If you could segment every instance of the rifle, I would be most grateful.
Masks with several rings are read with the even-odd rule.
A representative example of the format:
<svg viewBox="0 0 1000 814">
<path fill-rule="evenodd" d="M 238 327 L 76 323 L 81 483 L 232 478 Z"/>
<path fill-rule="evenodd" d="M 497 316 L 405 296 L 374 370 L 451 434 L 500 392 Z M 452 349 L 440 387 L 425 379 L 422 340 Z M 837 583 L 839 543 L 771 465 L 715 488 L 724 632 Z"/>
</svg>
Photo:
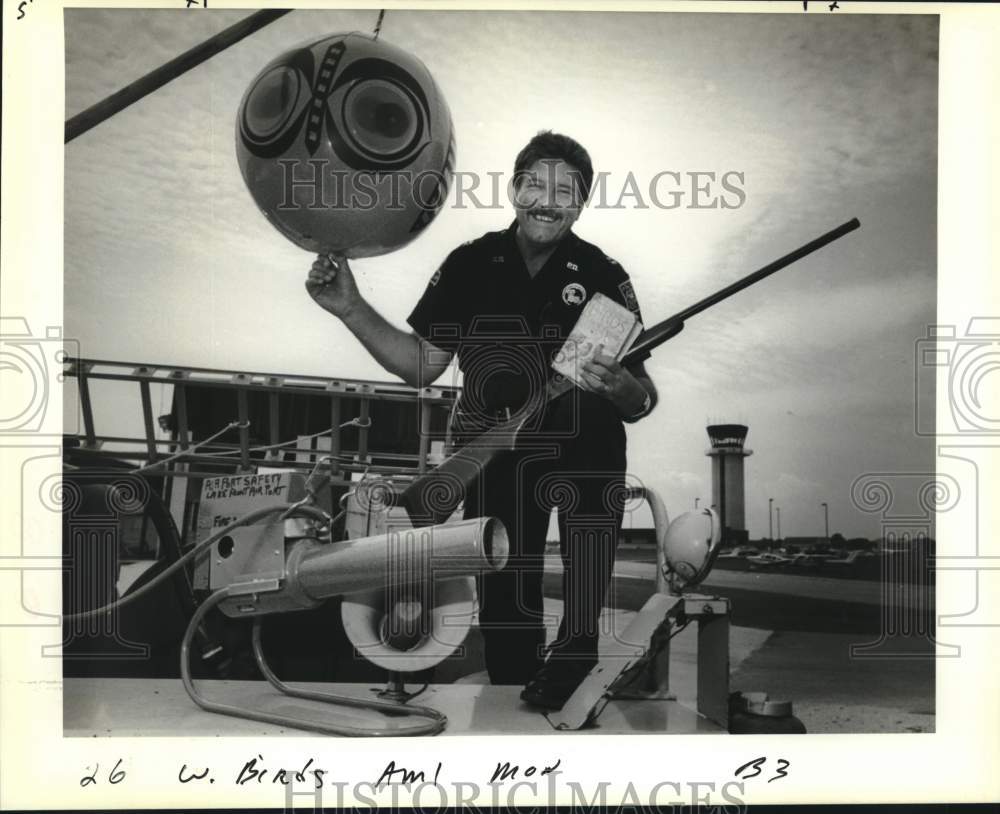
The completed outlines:
<svg viewBox="0 0 1000 814">
<path fill-rule="evenodd" d="M 549 381 L 548 386 L 507 420 L 479 436 L 454 453 L 433 470 L 419 477 L 408 486 L 397 502 L 405 507 L 415 525 L 435 524 L 443 522 L 454 512 L 463 498 L 465 491 L 490 460 L 498 453 L 515 447 L 518 432 L 525 423 L 537 416 L 547 403 L 569 391 L 574 387 L 572 380 L 560 375 Z M 620 363 L 624 366 L 636 361 L 680 332 L 688 319 L 847 234 L 861 226 L 857 217 L 841 225 L 642 332 Z"/>
</svg>

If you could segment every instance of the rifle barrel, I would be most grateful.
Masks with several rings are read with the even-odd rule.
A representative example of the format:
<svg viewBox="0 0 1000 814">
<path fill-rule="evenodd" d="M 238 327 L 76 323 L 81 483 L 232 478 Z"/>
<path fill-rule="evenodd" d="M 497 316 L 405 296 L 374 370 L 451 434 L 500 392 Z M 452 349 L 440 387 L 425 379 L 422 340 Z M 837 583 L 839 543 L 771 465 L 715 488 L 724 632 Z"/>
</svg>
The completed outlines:
<svg viewBox="0 0 1000 814">
<path fill-rule="evenodd" d="M 679 330 L 676 325 L 705 310 L 725 299 L 806 256 L 860 227 L 860 221 L 855 217 L 830 231 L 794 250 L 754 272 L 714 293 L 643 332 L 629 353 L 631 355 L 651 350 L 671 337 Z"/>
<path fill-rule="evenodd" d="M 843 224 L 728 286 L 696 303 L 677 314 L 673 319 L 683 321 L 757 282 L 856 229 L 861 225 L 857 218 L 853 218 Z"/>
</svg>

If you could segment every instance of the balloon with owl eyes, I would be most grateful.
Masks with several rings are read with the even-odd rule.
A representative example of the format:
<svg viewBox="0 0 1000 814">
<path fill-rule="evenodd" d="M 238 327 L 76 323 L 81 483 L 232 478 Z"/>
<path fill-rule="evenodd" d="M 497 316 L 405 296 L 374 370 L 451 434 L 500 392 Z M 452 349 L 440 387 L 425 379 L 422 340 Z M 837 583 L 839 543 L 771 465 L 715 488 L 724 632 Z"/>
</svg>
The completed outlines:
<svg viewBox="0 0 1000 814">
<path fill-rule="evenodd" d="M 291 241 L 312 253 L 339 254 L 352 258 L 377 256 L 398 249 L 417 237 L 435 217 L 447 197 L 454 164 L 454 137 L 449 109 L 435 81 L 423 63 L 405 51 L 360 32 L 328 36 L 284 53 L 266 65 L 251 83 L 240 104 L 236 127 L 236 150 L 242 176 L 257 205 L 272 224 Z"/>
</svg>

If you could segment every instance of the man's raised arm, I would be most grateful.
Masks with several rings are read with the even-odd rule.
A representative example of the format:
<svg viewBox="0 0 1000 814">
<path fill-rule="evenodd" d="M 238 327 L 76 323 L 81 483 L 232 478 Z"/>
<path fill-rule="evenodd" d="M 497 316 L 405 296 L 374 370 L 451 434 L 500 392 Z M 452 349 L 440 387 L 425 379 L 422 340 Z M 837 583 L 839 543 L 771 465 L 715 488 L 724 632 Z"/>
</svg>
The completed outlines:
<svg viewBox="0 0 1000 814">
<path fill-rule="evenodd" d="M 320 255 L 313 264 L 305 285 L 308 292 L 316 303 L 341 320 L 383 368 L 413 387 L 423 387 L 435 381 L 450 363 L 451 353 L 438 349 L 415 334 L 405 332 L 393 326 L 364 299 L 357 288 L 350 266 L 345 258 L 332 258 Z"/>
</svg>

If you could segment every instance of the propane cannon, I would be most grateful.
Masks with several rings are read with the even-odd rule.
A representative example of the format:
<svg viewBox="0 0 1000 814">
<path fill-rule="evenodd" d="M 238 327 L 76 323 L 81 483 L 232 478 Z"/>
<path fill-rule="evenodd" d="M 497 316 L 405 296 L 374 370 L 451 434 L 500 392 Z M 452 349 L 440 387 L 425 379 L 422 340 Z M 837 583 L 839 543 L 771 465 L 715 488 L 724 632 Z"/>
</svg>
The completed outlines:
<svg viewBox="0 0 1000 814">
<path fill-rule="evenodd" d="M 311 609 L 336 596 L 363 594 L 376 590 L 402 595 L 415 586 L 432 585 L 440 581 L 473 576 L 480 571 L 501 569 L 506 562 L 508 542 L 503 524 L 495 518 L 477 518 L 427 527 L 390 529 L 368 537 L 337 542 L 325 542 L 315 537 L 287 541 L 280 539 L 284 533 L 285 522 L 277 519 L 261 529 L 250 527 L 247 536 L 252 538 L 238 574 L 219 560 L 212 576 L 212 588 L 228 588 L 232 595 L 220 604 L 220 610 L 233 617 Z M 287 543 L 287 555 L 280 551 Z"/>
<path fill-rule="evenodd" d="M 391 486 L 382 482 L 376 490 L 364 483 L 347 494 L 347 540 L 332 541 L 330 516 L 315 506 L 302 474 L 286 473 L 211 478 L 205 480 L 198 524 L 204 530 L 224 528 L 226 534 L 214 534 L 210 556 L 196 572 L 196 584 L 214 591 L 193 616 L 182 644 L 181 675 L 191 699 L 209 711 L 341 735 L 393 735 L 434 734 L 444 728 L 446 717 L 431 708 L 409 705 L 401 675 L 429 668 L 450 655 L 463 641 L 471 625 L 474 608 L 474 575 L 485 570 L 500 570 L 508 558 L 508 538 L 503 524 L 495 518 L 479 518 L 412 529 L 408 521 L 391 519 Z M 334 596 L 343 596 L 342 617 L 347 635 L 363 657 L 390 671 L 390 686 L 379 701 L 297 689 L 281 682 L 268 667 L 261 647 L 260 622 L 262 615 L 312 609 Z M 189 647 L 201 618 L 216 606 L 229 617 L 253 619 L 253 652 L 264 678 L 284 695 L 388 713 L 384 728 L 324 721 L 316 715 L 304 718 L 210 700 L 199 692 L 190 676 Z M 259 515 L 260 490 L 285 501 L 284 509 L 235 527 L 232 518 Z M 425 719 L 415 726 L 403 727 L 393 722 L 403 715 Z M 359 537 L 358 517 L 364 518 L 364 534 Z M 272 478 L 259 485 L 253 478 Z"/>
</svg>

